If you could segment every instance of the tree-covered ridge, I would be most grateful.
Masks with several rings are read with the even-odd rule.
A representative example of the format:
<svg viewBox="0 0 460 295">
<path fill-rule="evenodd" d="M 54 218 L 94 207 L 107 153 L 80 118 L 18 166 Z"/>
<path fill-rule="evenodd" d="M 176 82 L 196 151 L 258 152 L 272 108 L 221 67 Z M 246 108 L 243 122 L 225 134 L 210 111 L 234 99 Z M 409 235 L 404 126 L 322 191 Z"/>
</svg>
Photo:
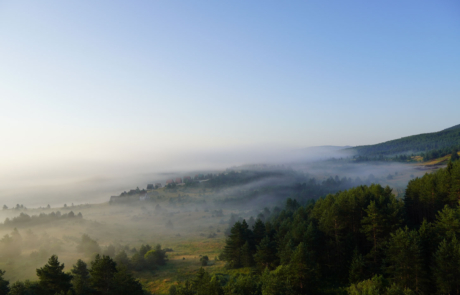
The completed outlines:
<svg viewBox="0 0 460 295">
<path fill-rule="evenodd" d="M 56 212 L 52 212 L 48 214 L 44 213 L 40 213 L 39 215 L 33 215 L 31 216 L 25 213 L 21 212 L 19 216 L 11 218 L 6 218 L 4 222 L 4 226 L 17 226 L 34 224 L 34 225 L 51 222 L 59 220 L 78 218 L 83 218 L 82 213 L 75 214 L 72 210 L 68 213 L 61 214 L 59 210 Z"/>
<path fill-rule="evenodd" d="M 440 150 L 456 148 L 460 148 L 460 125 L 456 126 L 437 132 L 410 136 L 373 145 L 358 146 L 351 149 L 355 150 L 359 156 L 368 156 L 391 155 L 400 154 L 410 152 L 427 152 L 435 150 Z"/>
<path fill-rule="evenodd" d="M 211 276 L 202 270 L 195 280 L 171 290 L 171 294 L 367 294 L 460 294 L 460 243 L 457 239 L 460 235 L 460 160 L 436 172 L 409 182 L 405 198 L 399 199 L 394 196 L 390 188 L 378 185 L 360 186 L 313 201 L 301 206 L 293 199 L 288 200 L 285 209 L 271 216 L 265 223 L 259 219 L 251 228 L 245 220 L 236 222 L 232 227 L 224 249 L 219 258 L 227 262 L 229 268 L 249 267 L 253 270 L 251 275 L 223 276 Z"/>
</svg>

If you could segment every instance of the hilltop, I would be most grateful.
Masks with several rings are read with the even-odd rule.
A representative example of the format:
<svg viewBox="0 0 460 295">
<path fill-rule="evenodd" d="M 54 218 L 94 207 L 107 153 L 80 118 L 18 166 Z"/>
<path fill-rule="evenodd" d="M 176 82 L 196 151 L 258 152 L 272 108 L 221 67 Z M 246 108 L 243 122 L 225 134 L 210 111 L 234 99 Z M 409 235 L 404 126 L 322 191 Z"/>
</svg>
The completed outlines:
<svg viewBox="0 0 460 295">
<path fill-rule="evenodd" d="M 448 128 L 438 132 L 419 134 L 401 138 L 373 145 L 358 146 L 348 150 L 354 150 L 359 156 L 377 156 L 382 155 L 387 156 L 408 153 L 419 153 L 423 152 L 426 153 L 432 151 L 451 150 L 460 146 L 460 124 L 455 126 Z"/>
</svg>

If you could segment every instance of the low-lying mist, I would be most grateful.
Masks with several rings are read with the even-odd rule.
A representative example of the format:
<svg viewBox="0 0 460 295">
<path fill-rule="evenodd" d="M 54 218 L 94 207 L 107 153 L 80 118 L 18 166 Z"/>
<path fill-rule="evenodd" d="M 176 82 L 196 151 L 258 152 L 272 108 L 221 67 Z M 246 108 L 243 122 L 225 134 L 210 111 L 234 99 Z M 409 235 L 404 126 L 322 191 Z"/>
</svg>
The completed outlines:
<svg viewBox="0 0 460 295">
<path fill-rule="evenodd" d="M 111 195 L 116 195 L 123 191 L 138 187 L 144 189 L 148 183 L 164 183 L 168 179 L 186 176 L 192 176 L 199 172 L 214 173 L 224 171 L 229 167 L 240 169 L 258 169 L 262 167 L 284 167 L 303 172 L 319 180 L 332 176 L 358 178 L 364 178 L 371 174 L 385 176 L 396 173 L 420 175 L 413 165 L 389 163 L 352 164 L 338 161 L 324 161 L 331 158 L 342 158 L 351 156 L 344 147 L 325 146 L 304 149 L 264 148 L 236 149 L 235 151 L 221 150 L 185 152 L 159 158 L 152 156 L 145 156 L 141 159 L 134 157 L 130 160 L 115 160 L 111 162 L 86 161 L 62 163 L 50 163 L 46 165 L 32 165 L 25 167 L 3 167 L 1 172 L 2 178 L 0 185 L 0 192 L 2 203 L 10 207 L 20 203 L 28 207 L 61 206 L 72 203 L 76 204 L 97 203 L 106 202 Z"/>
<path fill-rule="evenodd" d="M 144 187 L 147 183 L 158 182 L 164 182 L 170 178 L 178 177 L 201 171 L 209 171 L 216 172 L 224 170 L 228 167 L 254 163 L 279 164 L 291 162 L 314 161 L 332 156 L 337 156 L 340 152 L 335 148 L 293 149 L 281 148 L 253 147 L 249 148 L 222 149 L 156 154 L 146 154 L 109 160 L 80 160 L 35 162 L 25 163 L 21 162 L 0 168 L 0 192 L 2 203 L 11 206 L 18 204 L 23 204 L 29 207 L 37 207 L 49 205 L 60 206 L 66 203 L 82 204 L 87 203 L 98 203 L 107 201 L 108 197 L 121 191 L 137 187 Z"/>
</svg>

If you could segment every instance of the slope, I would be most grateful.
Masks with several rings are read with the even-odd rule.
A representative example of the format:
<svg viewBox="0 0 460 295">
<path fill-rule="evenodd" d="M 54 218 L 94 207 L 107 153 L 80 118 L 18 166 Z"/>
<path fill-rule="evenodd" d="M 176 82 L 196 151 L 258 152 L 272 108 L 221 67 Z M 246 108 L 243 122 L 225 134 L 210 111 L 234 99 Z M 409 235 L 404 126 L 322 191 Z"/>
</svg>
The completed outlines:
<svg viewBox="0 0 460 295">
<path fill-rule="evenodd" d="M 373 145 L 359 146 L 350 149 L 356 151 L 358 155 L 365 156 L 392 155 L 411 152 L 415 153 L 420 152 L 424 152 L 449 148 L 458 148 L 460 145 L 460 125 L 454 126 L 438 132 L 428 133 L 410 136 Z"/>
</svg>

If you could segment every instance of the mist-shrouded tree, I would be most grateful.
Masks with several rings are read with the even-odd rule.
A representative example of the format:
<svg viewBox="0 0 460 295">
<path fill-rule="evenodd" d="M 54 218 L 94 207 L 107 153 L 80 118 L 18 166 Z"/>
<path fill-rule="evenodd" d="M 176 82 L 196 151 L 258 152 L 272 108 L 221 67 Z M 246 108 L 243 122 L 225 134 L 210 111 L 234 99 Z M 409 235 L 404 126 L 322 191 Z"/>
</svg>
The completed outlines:
<svg viewBox="0 0 460 295">
<path fill-rule="evenodd" d="M 141 271 L 147 268 L 147 263 L 145 260 L 144 256 L 143 256 L 139 254 L 141 253 L 137 252 L 132 255 L 130 264 L 134 270 Z"/>
<path fill-rule="evenodd" d="M 109 256 L 111 257 L 115 257 L 115 252 L 116 252 L 115 248 L 111 243 L 104 251 L 103 255 Z"/>
<path fill-rule="evenodd" d="M 97 254 L 101 252 L 101 249 L 98 243 L 94 240 L 90 238 L 88 234 L 83 234 L 80 242 L 77 246 L 77 251 L 81 252 L 89 256 L 90 255 Z"/>
<path fill-rule="evenodd" d="M 116 265 L 123 265 L 127 267 L 129 269 L 131 266 L 131 261 L 128 256 L 126 252 L 123 250 L 122 250 L 114 257 L 114 261 L 118 264 Z"/>
<path fill-rule="evenodd" d="M 3 277 L 6 271 L 0 270 L 0 295 L 7 295 L 10 290 L 9 285 L 9 281 L 4 279 Z"/>
<path fill-rule="evenodd" d="M 67 293 L 70 289 L 72 287 L 71 283 L 72 275 L 64 272 L 64 264 L 62 264 L 58 261 L 58 257 L 56 255 L 52 255 L 49 259 L 47 264 L 41 268 L 37 269 L 36 272 L 39 279 L 39 284 L 42 289 L 46 290 L 47 294 L 53 295 L 62 292 Z"/>
<path fill-rule="evenodd" d="M 12 284 L 9 292 L 8 295 L 33 295 L 46 293 L 41 289 L 38 282 L 31 282 L 28 280 L 24 281 L 26 282 L 18 281 Z"/>
<path fill-rule="evenodd" d="M 144 256 L 144 258 L 148 265 L 154 268 L 155 266 L 160 265 L 165 265 L 166 261 L 166 253 L 163 249 L 162 251 L 161 246 L 158 250 L 158 248 L 148 251 Z"/>
<path fill-rule="evenodd" d="M 139 248 L 139 253 L 142 257 L 143 256 L 148 252 L 153 249 L 152 248 L 151 246 L 147 244 L 148 245 L 141 245 L 140 250 Z"/>
<path fill-rule="evenodd" d="M 202 256 L 200 259 L 201 265 L 203 266 L 207 266 L 208 264 L 209 259 L 208 256 L 204 255 L 206 256 Z"/>
<path fill-rule="evenodd" d="M 99 254 L 95 256 L 95 260 L 91 262 L 91 268 L 89 272 L 91 276 L 90 279 L 91 287 L 97 291 L 101 294 L 105 295 L 114 294 L 115 281 L 114 279 L 117 272 L 116 263 L 108 256 L 102 256 L 102 258 Z"/>
<path fill-rule="evenodd" d="M 73 277 L 72 279 L 72 283 L 75 294 L 75 295 L 79 295 L 90 294 L 92 290 L 90 286 L 90 278 L 86 263 L 79 259 L 75 265 L 73 267 L 71 271 Z"/>
</svg>

